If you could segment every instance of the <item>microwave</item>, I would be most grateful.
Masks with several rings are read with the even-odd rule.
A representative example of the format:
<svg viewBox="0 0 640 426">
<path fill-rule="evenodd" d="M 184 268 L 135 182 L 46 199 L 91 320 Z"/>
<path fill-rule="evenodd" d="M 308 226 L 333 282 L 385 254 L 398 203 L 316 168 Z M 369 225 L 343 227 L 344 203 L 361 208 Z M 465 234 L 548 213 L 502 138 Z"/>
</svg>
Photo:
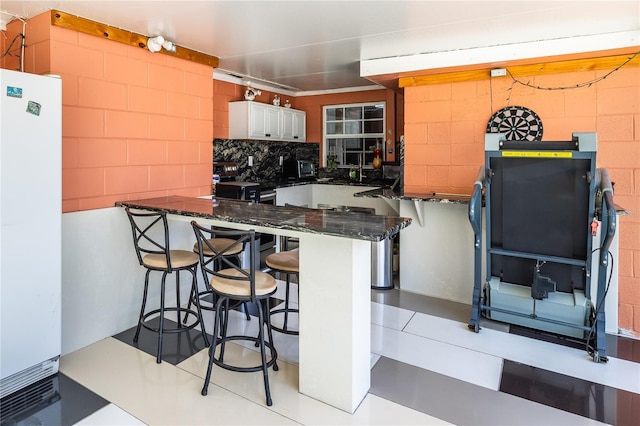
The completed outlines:
<svg viewBox="0 0 640 426">
<path fill-rule="evenodd" d="M 315 178 L 315 166 L 313 162 L 308 160 L 288 160 L 283 166 L 284 170 L 283 170 L 285 178 L 296 179 L 304 179 Z"/>
</svg>

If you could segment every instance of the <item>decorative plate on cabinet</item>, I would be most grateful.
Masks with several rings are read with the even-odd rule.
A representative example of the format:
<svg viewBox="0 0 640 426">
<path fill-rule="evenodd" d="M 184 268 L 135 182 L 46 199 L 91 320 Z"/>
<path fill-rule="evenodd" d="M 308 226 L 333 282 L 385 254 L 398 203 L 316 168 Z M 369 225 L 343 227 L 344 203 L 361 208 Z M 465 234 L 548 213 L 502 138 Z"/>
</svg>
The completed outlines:
<svg viewBox="0 0 640 426">
<path fill-rule="evenodd" d="M 527 141 L 542 140 L 543 128 L 541 120 L 535 112 L 528 108 L 521 106 L 510 106 L 499 110 L 492 115 L 487 125 L 486 133 L 500 133 L 504 134 L 507 140 L 520 141 Z"/>
</svg>

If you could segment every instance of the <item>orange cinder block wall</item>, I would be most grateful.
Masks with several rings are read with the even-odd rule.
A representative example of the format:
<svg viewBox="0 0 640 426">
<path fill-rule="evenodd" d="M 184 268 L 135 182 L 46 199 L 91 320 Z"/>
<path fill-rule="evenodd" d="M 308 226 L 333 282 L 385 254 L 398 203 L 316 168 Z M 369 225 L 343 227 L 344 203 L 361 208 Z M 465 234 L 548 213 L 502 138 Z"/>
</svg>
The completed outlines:
<svg viewBox="0 0 640 426">
<path fill-rule="evenodd" d="M 210 193 L 213 127 L 213 68 L 138 48 L 50 25 L 50 12 L 28 20 L 26 32 L 25 71 L 39 74 L 48 73 L 61 75 L 63 108 L 62 117 L 62 178 L 63 212 L 109 207 L 119 200 L 176 194 L 196 196 Z M 17 26 L 7 30 L 7 34 L 23 29 Z"/>
<path fill-rule="evenodd" d="M 624 67 L 589 87 L 567 90 L 538 90 L 513 82 L 509 77 L 497 78 L 490 81 L 465 82 L 405 88 L 405 192 L 438 192 L 470 194 L 479 167 L 484 164 L 484 136 L 488 120 L 494 112 L 508 105 L 520 105 L 531 109 L 539 115 L 543 124 L 543 140 L 554 141 L 570 140 L 572 132 L 598 132 L 597 166 L 608 169 L 614 183 L 615 202 L 629 211 L 628 215 L 618 216 L 619 254 L 619 329 L 640 337 L 640 66 Z M 519 80 L 541 87 L 563 87 L 593 80 L 612 70 L 602 70 L 542 76 L 523 77 Z"/>
</svg>

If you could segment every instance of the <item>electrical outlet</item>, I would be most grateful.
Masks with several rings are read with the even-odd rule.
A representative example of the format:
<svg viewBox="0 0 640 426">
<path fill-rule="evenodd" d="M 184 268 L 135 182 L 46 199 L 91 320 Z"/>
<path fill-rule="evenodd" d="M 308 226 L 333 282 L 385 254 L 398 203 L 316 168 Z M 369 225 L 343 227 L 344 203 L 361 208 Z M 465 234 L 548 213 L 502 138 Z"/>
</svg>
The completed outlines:
<svg viewBox="0 0 640 426">
<path fill-rule="evenodd" d="M 248 156 L 248 166 L 251 167 L 253 166 L 253 156 Z"/>
<path fill-rule="evenodd" d="M 493 77 L 497 77 L 506 76 L 506 69 L 502 68 L 498 69 L 492 69 L 490 74 L 492 78 Z"/>
</svg>

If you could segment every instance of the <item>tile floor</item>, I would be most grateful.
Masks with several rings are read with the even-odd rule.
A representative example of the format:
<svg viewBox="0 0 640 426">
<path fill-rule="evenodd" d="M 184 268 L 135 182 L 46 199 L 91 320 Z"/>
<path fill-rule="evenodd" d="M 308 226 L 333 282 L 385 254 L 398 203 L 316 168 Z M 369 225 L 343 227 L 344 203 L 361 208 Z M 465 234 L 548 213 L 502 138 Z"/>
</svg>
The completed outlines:
<svg viewBox="0 0 640 426">
<path fill-rule="evenodd" d="M 542 425 L 580 425 L 593 424 L 640 425 L 640 341 L 609 335 L 607 364 L 594 364 L 583 349 L 516 334 L 506 325 L 484 320 L 479 334 L 467 330 L 469 306 L 394 290 L 372 292 L 371 389 L 354 415 L 349 415 L 297 392 L 298 360 L 297 337 L 275 333 L 274 339 L 279 353 L 279 372 L 269 371 L 274 406 L 266 407 L 261 373 L 240 374 L 215 367 L 207 397 L 200 394 L 206 369 L 207 355 L 200 333 L 193 329 L 189 334 L 169 335 L 165 340 L 162 365 L 155 362 L 156 336 L 144 330 L 137 345 L 131 341 L 132 329 L 62 357 L 59 375 L 46 381 L 47 388 L 37 405 L 20 407 L 20 401 L 2 402 L 2 424 L 98 425 L 277 424 L 375 424 Z M 226 357 L 242 357 L 259 364 L 259 356 L 252 344 L 243 345 L 229 344 Z M 257 321 L 247 320 L 241 312 L 233 312 L 231 332 L 246 331 L 255 336 Z M 205 324 L 212 324 L 212 312 L 205 312 Z M 11 418 L 10 408 L 19 413 Z"/>
</svg>

